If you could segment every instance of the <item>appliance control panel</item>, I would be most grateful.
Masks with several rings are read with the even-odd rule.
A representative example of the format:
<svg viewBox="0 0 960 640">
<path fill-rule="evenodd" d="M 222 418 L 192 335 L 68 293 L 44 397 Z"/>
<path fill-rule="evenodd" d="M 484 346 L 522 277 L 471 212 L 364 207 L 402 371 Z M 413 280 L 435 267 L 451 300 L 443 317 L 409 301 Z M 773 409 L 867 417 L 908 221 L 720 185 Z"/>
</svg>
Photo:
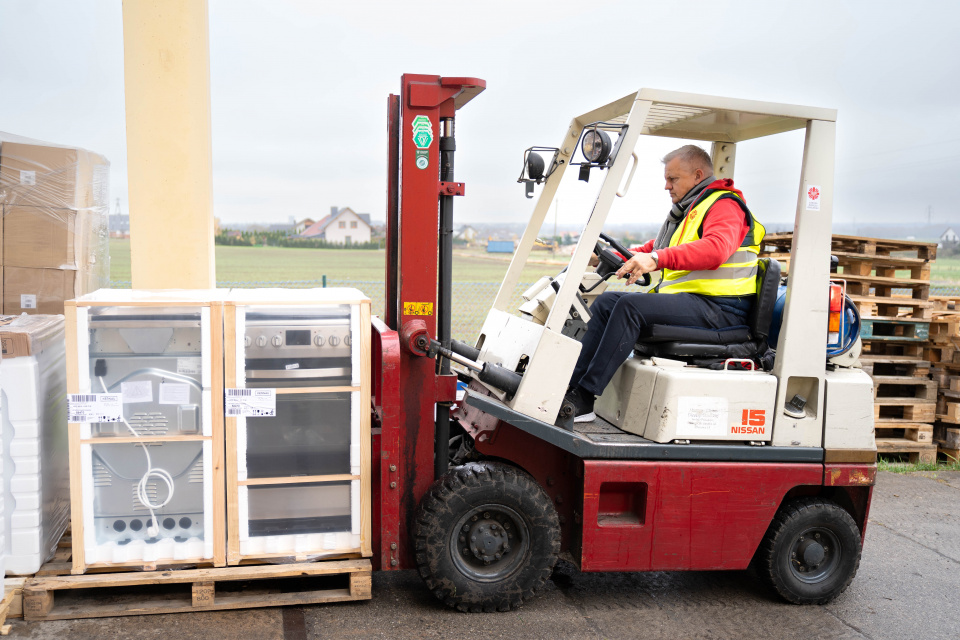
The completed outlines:
<svg viewBox="0 0 960 640">
<path fill-rule="evenodd" d="M 245 353 L 247 358 L 325 357 L 350 357 L 352 340 L 349 324 L 343 324 L 308 327 L 261 326 L 247 327 L 244 338 Z"/>
</svg>

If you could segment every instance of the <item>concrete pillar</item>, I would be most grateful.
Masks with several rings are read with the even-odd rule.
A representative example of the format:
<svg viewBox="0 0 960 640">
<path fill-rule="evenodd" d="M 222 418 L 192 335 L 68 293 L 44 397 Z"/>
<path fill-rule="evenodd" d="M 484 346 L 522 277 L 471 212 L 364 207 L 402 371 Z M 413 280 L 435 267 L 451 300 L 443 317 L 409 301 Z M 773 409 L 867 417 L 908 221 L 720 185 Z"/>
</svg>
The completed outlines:
<svg viewBox="0 0 960 640">
<path fill-rule="evenodd" d="M 212 206 L 212 172 L 208 8 L 207 0 L 123 0 L 123 23 L 132 279 L 133 288 L 206 288 L 215 286 L 214 229 Z"/>
</svg>

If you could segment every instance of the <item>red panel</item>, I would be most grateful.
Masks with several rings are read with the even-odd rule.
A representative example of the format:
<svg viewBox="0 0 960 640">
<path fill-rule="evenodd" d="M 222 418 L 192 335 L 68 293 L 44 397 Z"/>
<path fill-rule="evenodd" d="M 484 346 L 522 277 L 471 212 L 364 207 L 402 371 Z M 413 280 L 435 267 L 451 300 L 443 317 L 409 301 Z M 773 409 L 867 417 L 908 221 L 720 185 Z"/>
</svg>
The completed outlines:
<svg viewBox="0 0 960 640">
<path fill-rule="evenodd" d="M 582 571 L 621 571 L 742 569 L 748 565 L 761 539 L 786 493 L 798 485 L 822 485 L 823 465 L 806 464 L 584 461 L 584 470 L 582 551 L 580 562 Z M 628 512 L 618 515 L 612 508 L 628 503 L 644 506 L 646 512 L 635 519 Z M 600 506 L 603 493 L 603 504 L 606 511 L 601 513 Z"/>
<path fill-rule="evenodd" d="M 400 357 L 401 351 L 397 332 L 390 329 L 375 316 L 372 320 L 372 398 L 375 418 L 373 426 L 381 432 L 373 437 L 372 472 L 373 548 L 375 565 L 378 561 L 382 569 L 399 568 L 399 552 L 405 533 L 400 516 L 400 491 L 397 485 L 401 461 L 400 440 L 401 434 L 400 411 Z"/>
</svg>

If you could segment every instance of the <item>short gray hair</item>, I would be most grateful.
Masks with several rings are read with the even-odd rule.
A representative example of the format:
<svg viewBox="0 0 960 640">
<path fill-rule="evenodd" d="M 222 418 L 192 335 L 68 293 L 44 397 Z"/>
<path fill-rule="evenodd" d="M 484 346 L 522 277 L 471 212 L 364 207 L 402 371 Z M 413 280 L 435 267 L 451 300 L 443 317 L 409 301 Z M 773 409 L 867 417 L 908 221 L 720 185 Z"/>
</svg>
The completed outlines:
<svg viewBox="0 0 960 640">
<path fill-rule="evenodd" d="M 666 154 L 662 160 L 664 165 L 677 158 L 678 158 L 695 170 L 699 168 L 705 171 L 707 175 L 713 175 L 713 164 L 710 156 L 702 147 L 692 144 L 688 144 Z"/>
</svg>

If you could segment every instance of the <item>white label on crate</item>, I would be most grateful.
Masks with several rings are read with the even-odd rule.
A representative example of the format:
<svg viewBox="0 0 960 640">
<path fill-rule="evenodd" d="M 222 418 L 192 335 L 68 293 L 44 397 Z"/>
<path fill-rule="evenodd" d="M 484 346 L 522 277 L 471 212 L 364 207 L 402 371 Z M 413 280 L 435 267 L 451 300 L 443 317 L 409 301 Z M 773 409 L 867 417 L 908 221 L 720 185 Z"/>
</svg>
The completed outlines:
<svg viewBox="0 0 960 640">
<path fill-rule="evenodd" d="M 146 381 L 141 381 L 121 382 L 122 403 L 126 404 L 153 402 L 152 387 L 152 382 L 148 380 Z"/>
<path fill-rule="evenodd" d="M 68 394 L 68 423 L 87 423 L 120 422 L 122 418 L 122 407 L 121 394 Z"/>
<path fill-rule="evenodd" d="M 20 170 L 20 185 L 32 186 L 36 185 L 36 171 L 32 171 Z"/>
<path fill-rule="evenodd" d="M 820 202 L 822 194 L 821 186 L 817 185 L 808 185 L 806 193 L 806 210 L 816 211 L 820 211 Z"/>
<path fill-rule="evenodd" d="M 226 389 L 225 402 L 225 416 L 260 417 L 276 417 L 276 389 Z"/>
<path fill-rule="evenodd" d="M 23 309 L 37 309 L 37 296 L 34 294 L 20 294 L 21 302 L 20 307 Z"/>
<path fill-rule="evenodd" d="M 680 396 L 678 402 L 676 433 L 677 437 L 688 438 L 708 439 L 714 437 L 723 437 L 727 435 L 727 425 L 728 403 L 726 398 L 701 397 L 693 396 Z"/>
<path fill-rule="evenodd" d="M 159 403 L 163 405 L 181 405 L 190 404 L 190 385 L 185 383 L 178 383 L 162 382 L 159 387 Z"/>
<path fill-rule="evenodd" d="M 202 357 L 183 357 L 177 359 L 177 374 L 198 375 L 202 373 Z"/>
</svg>

